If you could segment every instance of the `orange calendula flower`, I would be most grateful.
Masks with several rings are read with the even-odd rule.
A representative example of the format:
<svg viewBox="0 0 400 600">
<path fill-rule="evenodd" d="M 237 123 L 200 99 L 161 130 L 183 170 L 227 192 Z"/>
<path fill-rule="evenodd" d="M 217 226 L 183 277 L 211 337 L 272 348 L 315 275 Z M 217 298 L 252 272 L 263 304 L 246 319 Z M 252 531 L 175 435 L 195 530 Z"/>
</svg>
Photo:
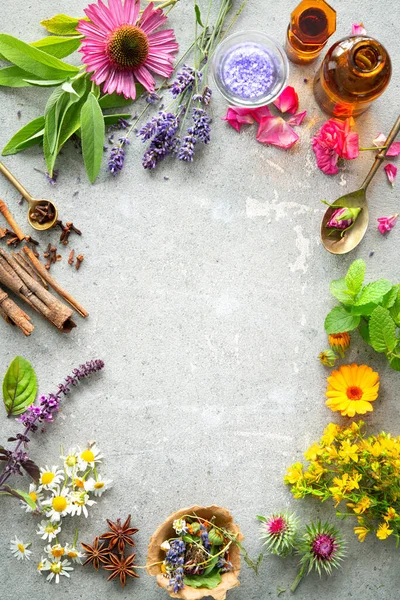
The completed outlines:
<svg viewBox="0 0 400 600">
<path fill-rule="evenodd" d="M 318 356 L 319 360 L 324 366 L 331 367 L 335 366 L 336 360 L 337 362 L 338 357 L 334 351 L 330 349 L 329 349 L 322 351 Z"/>
<path fill-rule="evenodd" d="M 334 352 L 338 352 L 343 359 L 345 353 L 348 349 L 350 345 L 350 336 L 348 332 L 343 332 L 336 334 L 329 334 L 328 337 L 329 344 Z"/>
<path fill-rule="evenodd" d="M 389 528 L 389 525 L 385 522 L 379 525 L 376 535 L 380 540 L 384 540 L 388 537 L 393 533 L 393 530 Z"/>
<path fill-rule="evenodd" d="M 369 366 L 353 364 L 351 365 L 343 365 L 338 370 L 334 370 L 327 379 L 328 385 L 326 395 L 328 399 L 325 404 L 333 411 L 339 411 L 342 416 L 354 417 L 357 414 L 364 414 L 373 410 L 371 402 L 375 400 L 378 396 L 379 386 L 379 374 L 373 371 Z"/>
<path fill-rule="evenodd" d="M 354 532 L 358 537 L 359 541 L 362 542 L 364 541 L 366 536 L 369 531 L 366 527 L 362 526 L 357 526 L 355 527 L 354 528 Z"/>
</svg>

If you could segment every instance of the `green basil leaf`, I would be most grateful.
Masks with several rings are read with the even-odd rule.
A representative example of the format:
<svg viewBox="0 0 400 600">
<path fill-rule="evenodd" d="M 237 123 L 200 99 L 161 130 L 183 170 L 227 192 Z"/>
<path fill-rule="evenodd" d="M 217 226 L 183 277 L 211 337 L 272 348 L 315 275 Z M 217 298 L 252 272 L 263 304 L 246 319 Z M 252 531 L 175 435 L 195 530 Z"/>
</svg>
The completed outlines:
<svg viewBox="0 0 400 600">
<path fill-rule="evenodd" d="M 76 28 L 80 20 L 84 20 L 89 21 L 87 17 L 76 18 L 63 14 L 58 14 L 53 17 L 49 19 L 40 21 L 42 22 L 39 23 L 51 33 L 58 35 L 70 35 L 75 36 L 80 35 Z"/>
<path fill-rule="evenodd" d="M 382 279 L 377 281 L 370 283 L 363 287 L 357 299 L 355 304 L 358 306 L 370 303 L 374 303 L 379 304 L 385 294 L 392 288 L 392 283 L 386 279 Z"/>
<path fill-rule="evenodd" d="M 78 73 L 79 69 L 60 60 L 12 36 L 5 34 L 0 34 L 0 53 L 10 62 L 24 70 L 42 79 L 65 79 L 67 75 L 71 76 Z"/>
<path fill-rule="evenodd" d="M 195 9 L 196 20 L 199 25 L 203 28 L 204 28 L 204 26 L 201 19 L 201 15 L 199 5 L 198 7 L 197 2 L 195 2 L 194 11 Z"/>
<path fill-rule="evenodd" d="M 30 45 L 58 58 L 63 58 L 70 55 L 80 47 L 82 35 L 78 40 L 76 37 L 66 37 L 48 36 L 44 38 L 30 44 Z"/>
<path fill-rule="evenodd" d="M 337 280 L 333 280 L 330 284 L 330 288 L 331 294 L 335 297 L 342 303 L 346 305 L 350 305 L 354 304 L 354 292 L 348 289 L 348 287 L 345 278 L 342 278 Z"/>
<path fill-rule="evenodd" d="M 34 369 L 28 361 L 22 357 L 16 356 L 10 365 L 4 378 L 2 387 L 4 404 L 8 415 L 18 415 L 24 413 L 27 407 L 33 403 L 35 399 L 37 391 L 37 382 Z"/>
<path fill-rule="evenodd" d="M 377 306 L 371 315 L 369 322 L 370 345 L 378 352 L 389 352 L 394 350 L 398 342 L 396 335 L 396 327 L 395 323 L 390 315 L 389 311 L 381 306 Z"/>
<path fill-rule="evenodd" d="M 3 156 L 14 154 L 21 150 L 34 145 L 40 143 L 40 139 L 43 135 L 45 121 L 43 116 L 33 120 L 20 129 L 9 141 L 4 148 L 2 152 Z M 31 145 L 28 143 L 32 141 Z M 21 145 L 25 145 L 22 148 Z"/>
<path fill-rule="evenodd" d="M 183 580 L 185 585 L 194 588 L 200 588 L 213 589 L 221 583 L 222 579 L 221 575 L 217 569 L 213 569 L 215 570 L 206 575 L 186 575 Z"/>
<path fill-rule="evenodd" d="M 360 322 L 360 316 L 354 315 L 347 311 L 345 307 L 337 306 L 330 311 L 325 320 L 325 329 L 328 334 L 340 333 L 342 332 L 351 331 L 357 328 Z"/>
<path fill-rule="evenodd" d="M 85 166 L 90 183 L 94 182 L 98 175 L 101 167 L 103 152 L 105 129 L 104 119 L 101 108 L 93 92 L 90 92 L 86 101 L 82 108 L 81 117 L 82 152 Z"/>
<path fill-rule="evenodd" d="M 116 94 L 115 92 L 111 94 L 107 94 L 103 96 L 99 99 L 99 104 L 102 109 L 113 108 L 117 108 L 127 106 L 132 104 L 133 100 L 131 99 L 127 99 L 122 95 Z M 137 99 L 143 93 L 144 89 L 141 84 L 136 84 L 136 93 Z"/>
<path fill-rule="evenodd" d="M 366 264 L 362 259 L 358 259 L 351 264 L 345 277 L 347 288 L 355 294 L 358 294 L 362 287 L 365 275 L 366 268 Z"/>
</svg>

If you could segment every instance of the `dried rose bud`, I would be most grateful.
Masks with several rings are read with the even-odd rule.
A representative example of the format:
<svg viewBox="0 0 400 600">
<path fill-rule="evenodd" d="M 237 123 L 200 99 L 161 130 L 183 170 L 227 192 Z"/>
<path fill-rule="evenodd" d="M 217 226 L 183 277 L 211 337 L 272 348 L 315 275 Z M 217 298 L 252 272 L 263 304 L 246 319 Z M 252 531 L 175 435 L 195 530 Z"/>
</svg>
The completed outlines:
<svg viewBox="0 0 400 600">
<path fill-rule="evenodd" d="M 349 228 L 356 220 L 362 208 L 356 208 L 342 207 L 335 210 L 327 224 L 326 227 L 340 230 L 344 230 Z"/>
</svg>

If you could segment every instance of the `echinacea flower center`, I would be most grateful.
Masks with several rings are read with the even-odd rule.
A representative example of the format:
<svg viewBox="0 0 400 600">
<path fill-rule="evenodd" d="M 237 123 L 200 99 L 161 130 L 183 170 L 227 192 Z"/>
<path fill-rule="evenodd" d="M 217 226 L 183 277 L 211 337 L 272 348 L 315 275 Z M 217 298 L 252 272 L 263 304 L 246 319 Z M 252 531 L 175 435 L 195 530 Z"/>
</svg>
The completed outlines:
<svg viewBox="0 0 400 600">
<path fill-rule="evenodd" d="M 65 497 L 61 496 L 55 496 L 52 502 L 52 505 L 53 509 L 57 512 L 62 512 L 66 509 L 67 505 L 67 501 Z"/>
<path fill-rule="evenodd" d="M 50 484 L 53 480 L 55 476 L 54 473 L 50 472 L 44 472 L 41 477 L 41 483 L 44 485 Z"/>
<path fill-rule="evenodd" d="M 126 24 L 119 27 L 112 32 L 108 40 L 106 50 L 108 57 L 114 66 L 119 70 L 130 70 L 141 66 L 147 59 L 149 51 L 149 43 L 147 35 L 140 28 L 133 25 Z"/>
<path fill-rule="evenodd" d="M 312 548 L 314 554 L 318 559 L 323 560 L 330 560 L 334 551 L 336 546 L 334 538 L 326 534 L 322 534 L 317 536 L 313 543 Z"/>
<path fill-rule="evenodd" d="M 87 449 L 83 451 L 80 456 L 83 461 L 88 462 L 93 462 L 95 459 L 94 453 L 91 450 Z"/>
<path fill-rule="evenodd" d="M 18 542 L 17 548 L 18 546 L 18 550 L 22 553 L 26 552 L 25 551 L 25 548 L 23 544 L 19 543 Z"/>
<path fill-rule="evenodd" d="M 361 388 L 357 386 L 352 386 L 348 387 L 346 392 L 348 399 L 353 400 L 359 400 L 363 397 L 363 392 Z"/>
</svg>

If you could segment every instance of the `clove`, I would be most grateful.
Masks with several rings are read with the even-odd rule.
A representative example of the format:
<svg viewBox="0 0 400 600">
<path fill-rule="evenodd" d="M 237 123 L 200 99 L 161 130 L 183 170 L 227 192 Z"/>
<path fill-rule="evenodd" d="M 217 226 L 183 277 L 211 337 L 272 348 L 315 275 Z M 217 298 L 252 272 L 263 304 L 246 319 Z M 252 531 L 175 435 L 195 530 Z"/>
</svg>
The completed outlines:
<svg viewBox="0 0 400 600">
<path fill-rule="evenodd" d="M 79 270 L 82 262 L 83 262 L 84 258 L 85 257 L 81 254 L 79 254 L 76 258 L 76 263 L 75 267 L 77 271 Z"/>
<path fill-rule="evenodd" d="M 73 265 L 75 260 L 74 257 L 75 251 L 76 250 L 72 249 L 69 255 L 68 262 L 69 265 Z"/>
</svg>

